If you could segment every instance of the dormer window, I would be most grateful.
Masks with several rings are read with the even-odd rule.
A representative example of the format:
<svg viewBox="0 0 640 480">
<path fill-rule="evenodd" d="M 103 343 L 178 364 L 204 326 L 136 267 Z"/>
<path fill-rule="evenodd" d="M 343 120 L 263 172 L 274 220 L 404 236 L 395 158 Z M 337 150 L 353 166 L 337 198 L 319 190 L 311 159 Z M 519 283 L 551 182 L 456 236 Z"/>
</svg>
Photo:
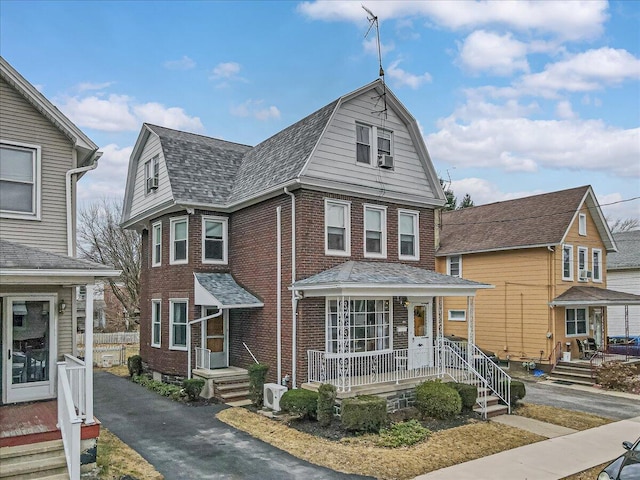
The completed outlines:
<svg viewBox="0 0 640 480">
<path fill-rule="evenodd" d="M 4 143 L 0 144 L 0 213 L 2 217 L 38 220 L 40 215 L 40 168 L 41 150 L 38 146 L 15 143 Z"/>
<path fill-rule="evenodd" d="M 146 188 L 145 190 L 147 194 L 155 191 L 158 189 L 159 181 L 159 156 L 157 155 L 146 162 L 144 167 L 145 169 L 145 184 Z"/>
</svg>

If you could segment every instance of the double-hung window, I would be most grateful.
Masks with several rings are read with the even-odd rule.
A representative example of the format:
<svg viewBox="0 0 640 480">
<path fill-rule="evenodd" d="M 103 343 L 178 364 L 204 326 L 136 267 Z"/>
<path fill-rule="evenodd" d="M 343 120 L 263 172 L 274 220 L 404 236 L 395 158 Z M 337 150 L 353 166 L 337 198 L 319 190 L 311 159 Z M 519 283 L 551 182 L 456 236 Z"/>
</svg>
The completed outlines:
<svg viewBox="0 0 640 480">
<path fill-rule="evenodd" d="M 579 217 L 579 235 L 582 236 L 586 236 L 587 234 L 587 229 L 586 214 L 580 212 Z"/>
<path fill-rule="evenodd" d="M 151 303 L 151 316 L 152 324 L 151 347 L 161 347 L 161 300 L 157 300 L 153 299 Z"/>
<path fill-rule="evenodd" d="M 563 245 L 562 256 L 562 279 L 572 281 L 573 279 L 573 245 Z"/>
<path fill-rule="evenodd" d="M 581 335 L 585 335 L 587 332 L 587 316 L 585 308 L 568 308 L 565 310 L 566 316 L 566 336 Z"/>
<path fill-rule="evenodd" d="M 462 263 L 460 255 L 454 255 L 447 257 L 447 274 L 451 276 L 458 277 L 462 278 Z"/>
<path fill-rule="evenodd" d="M 331 255 L 350 256 L 350 203 L 342 201 L 325 199 L 325 255 Z"/>
<path fill-rule="evenodd" d="M 156 191 L 158 187 L 159 177 L 159 156 L 157 155 L 146 162 L 144 166 L 145 174 L 145 192 L 150 193 Z"/>
<path fill-rule="evenodd" d="M 342 302 L 336 299 L 327 299 L 327 351 L 333 353 L 338 352 L 338 342 L 344 342 L 345 350 L 352 352 L 363 352 L 385 350 L 392 348 L 391 340 L 392 322 L 391 303 L 389 299 L 353 299 Z M 349 327 L 349 333 L 345 332 L 340 339 L 339 317 L 339 308 L 348 317 Z"/>
<path fill-rule="evenodd" d="M 602 249 L 592 249 L 592 280 L 595 282 L 602 282 L 602 266 L 601 262 L 602 256 Z"/>
<path fill-rule="evenodd" d="M 386 245 L 387 241 L 386 226 L 386 207 L 364 205 L 364 257 L 386 258 L 387 253 L 387 249 Z"/>
<path fill-rule="evenodd" d="M 398 210 L 398 244 L 399 258 L 405 260 L 419 260 L 419 213 L 414 211 Z"/>
<path fill-rule="evenodd" d="M 152 267 L 161 266 L 162 244 L 162 222 L 157 222 L 152 225 Z"/>
<path fill-rule="evenodd" d="M 170 319 L 169 317 L 170 325 L 170 349 L 179 350 L 187 350 L 187 315 L 188 311 L 187 304 L 187 299 L 173 299 L 169 301 L 170 307 Z"/>
<path fill-rule="evenodd" d="M 588 249 L 585 247 L 578 247 L 578 281 L 587 281 L 588 275 L 587 271 L 588 269 L 588 258 L 587 260 Z"/>
<path fill-rule="evenodd" d="M 356 124 L 356 159 L 357 163 L 371 164 L 371 127 L 364 125 L 360 124 Z"/>
<path fill-rule="evenodd" d="M 171 221 L 171 241 L 170 264 L 184 264 L 188 263 L 188 217 L 172 218 Z"/>
<path fill-rule="evenodd" d="M 227 264 L 227 228 L 228 222 L 227 218 L 221 217 L 203 217 L 202 222 L 202 263 L 208 263 Z"/>
<path fill-rule="evenodd" d="M 381 128 L 377 128 L 377 152 L 379 158 L 385 155 L 391 155 L 392 149 L 392 132 Z"/>
<path fill-rule="evenodd" d="M 16 143 L 8 143 L 2 142 L 0 146 L 0 213 L 1 217 L 35 220 L 40 219 L 40 180 L 41 150 L 39 146 Z"/>
</svg>

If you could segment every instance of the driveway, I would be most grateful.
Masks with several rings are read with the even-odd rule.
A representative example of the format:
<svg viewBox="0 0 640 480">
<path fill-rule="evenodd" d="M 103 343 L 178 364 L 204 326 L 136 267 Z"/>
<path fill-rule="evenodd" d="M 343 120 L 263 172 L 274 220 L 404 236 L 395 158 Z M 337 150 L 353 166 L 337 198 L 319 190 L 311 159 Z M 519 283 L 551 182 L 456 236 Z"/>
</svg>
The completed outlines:
<svg viewBox="0 0 640 480">
<path fill-rule="evenodd" d="M 94 404 L 95 414 L 102 424 L 151 463 L 167 480 L 188 479 L 259 479 L 263 480 L 298 479 L 361 479 L 366 477 L 343 474 L 305 462 L 233 428 L 217 420 L 215 416 L 224 406 L 215 405 L 194 407 L 170 400 L 126 379 L 104 372 L 94 371 Z"/>
</svg>

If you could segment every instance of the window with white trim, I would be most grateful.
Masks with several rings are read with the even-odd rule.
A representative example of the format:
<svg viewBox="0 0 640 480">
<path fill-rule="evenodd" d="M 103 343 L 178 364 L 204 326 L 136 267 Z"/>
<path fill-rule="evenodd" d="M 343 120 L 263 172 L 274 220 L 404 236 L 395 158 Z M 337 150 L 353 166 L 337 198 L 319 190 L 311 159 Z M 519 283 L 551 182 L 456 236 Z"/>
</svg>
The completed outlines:
<svg viewBox="0 0 640 480">
<path fill-rule="evenodd" d="M 377 147 L 378 159 L 384 155 L 392 155 L 392 132 L 381 128 L 377 128 Z"/>
<path fill-rule="evenodd" d="M 151 344 L 152 347 L 161 347 L 161 300 L 157 300 L 153 299 L 151 303 L 151 323 L 152 327 Z"/>
<path fill-rule="evenodd" d="M 170 335 L 169 344 L 170 349 L 177 350 L 187 350 L 187 316 L 188 310 L 187 303 L 187 299 L 173 299 L 169 301 L 170 310 L 169 315 L 170 326 L 169 331 Z"/>
<path fill-rule="evenodd" d="M 453 255 L 448 257 L 447 258 L 447 274 L 451 276 L 462 278 L 462 261 L 460 255 Z"/>
<path fill-rule="evenodd" d="M 350 331 L 349 335 L 350 341 L 348 348 L 350 352 L 361 352 L 387 350 L 392 349 L 392 340 L 391 336 L 392 324 L 391 299 L 352 299 L 345 301 L 343 308 L 348 309 Z M 327 299 L 327 351 L 335 354 L 338 350 L 338 308 L 340 304 L 339 299 Z"/>
<path fill-rule="evenodd" d="M 566 336 L 586 335 L 587 331 L 587 314 L 585 308 L 566 308 L 565 312 Z"/>
<path fill-rule="evenodd" d="M 152 267 L 161 266 L 162 242 L 162 222 L 157 222 L 152 225 Z"/>
<path fill-rule="evenodd" d="M 39 146 L 17 143 L 1 142 L 0 147 L 0 213 L 2 217 L 38 220 L 40 216 L 40 184 L 41 150 Z"/>
<path fill-rule="evenodd" d="M 202 217 L 202 262 L 210 264 L 227 264 L 227 251 L 228 219 L 225 217 Z"/>
<path fill-rule="evenodd" d="M 145 179 L 145 193 L 151 193 L 156 191 L 158 187 L 159 183 L 159 156 L 157 155 L 151 159 L 144 163 Z"/>
<path fill-rule="evenodd" d="M 462 322 L 466 321 L 466 310 L 448 310 L 448 320 L 451 321 L 458 321 Z"/>
<path fill-rule="evenodd" d="M 587 234 L 587 229 L 586 214 L 580 212 L 579 217 L 579 235 L 584 236 L 588 235 Z"/>
<path fill-rule="evenodd" d="M 184 264 L 188 263 L 188 217 L 172 218 L 170 224 L 171 241 L 170 264 Z"/>
<path fill-rule="evenodd" d="M 572 281 L 573 279 L 573 245 L 563 245 L 562 254 L 562 279 Z"/>
<path fill-rule="evenodd" d="M 404 210 L 398 210 L 398 246 L 399 258 L 405 260 L 419 260 L 419 212 Z"/>
<path fill-rule="evenodd" d="M 356 123 L 356 159 L 357 163 L 371 164 L 371 127 L 364 125 Z"/>
<path fill-rule="evenodd" d="M 587 257 L 588 253 L 588 249 L 585 247 L 578 247 L 578 280 L 583 282 L 587 281 L 588 275 L 588 259 Z"/>
<path fill-rule="evenodd" d="M 595 282 L 602 282 L 602 249 L 592 249 L 592 280 Z"/>
<path fill-rule="evenodd" d="M 386 211 L 386 207 L 366 205 L 364 207 L 364 256 L 371 258 L 386 258 L 387 254 Z"/>
<path fill-rule="evenodd" d="M 350 256 L 350 203 L 342 201 L 325 199 L 325 255 L 331 255 Z"/>
</svg>

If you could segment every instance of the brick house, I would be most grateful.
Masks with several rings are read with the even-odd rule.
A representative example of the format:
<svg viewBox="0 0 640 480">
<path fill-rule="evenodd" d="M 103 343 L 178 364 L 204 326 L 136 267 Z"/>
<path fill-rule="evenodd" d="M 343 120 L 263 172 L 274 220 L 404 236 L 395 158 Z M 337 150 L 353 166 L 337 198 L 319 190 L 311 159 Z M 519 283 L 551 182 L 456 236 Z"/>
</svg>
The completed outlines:
<svg viewBox="0 0 640 480">
<path fill-rule="evenodd" d="M 332 102 L 254 147 L 144 123 L 130 159 L 121 225 L 141 231 L 143 241 L 140 316 L 141 354 L 148 369 L 164 380 L 247 368 L 254 360 L 270 365 L 269 381 L 314 389 L 322 381 L 336 384 L 341 395 L 352 395 L 360 388 L 375 386 L 380 394 L 398 399 L 397 392 L 429 377 L 445 376 L 441 307 L 444 296 L 460 297 L 471 306 L 477 290 L 491 286 L 435 272 L 436 218 L 446 200 L 414 117 L 379 79 Z"/>
</svg>

